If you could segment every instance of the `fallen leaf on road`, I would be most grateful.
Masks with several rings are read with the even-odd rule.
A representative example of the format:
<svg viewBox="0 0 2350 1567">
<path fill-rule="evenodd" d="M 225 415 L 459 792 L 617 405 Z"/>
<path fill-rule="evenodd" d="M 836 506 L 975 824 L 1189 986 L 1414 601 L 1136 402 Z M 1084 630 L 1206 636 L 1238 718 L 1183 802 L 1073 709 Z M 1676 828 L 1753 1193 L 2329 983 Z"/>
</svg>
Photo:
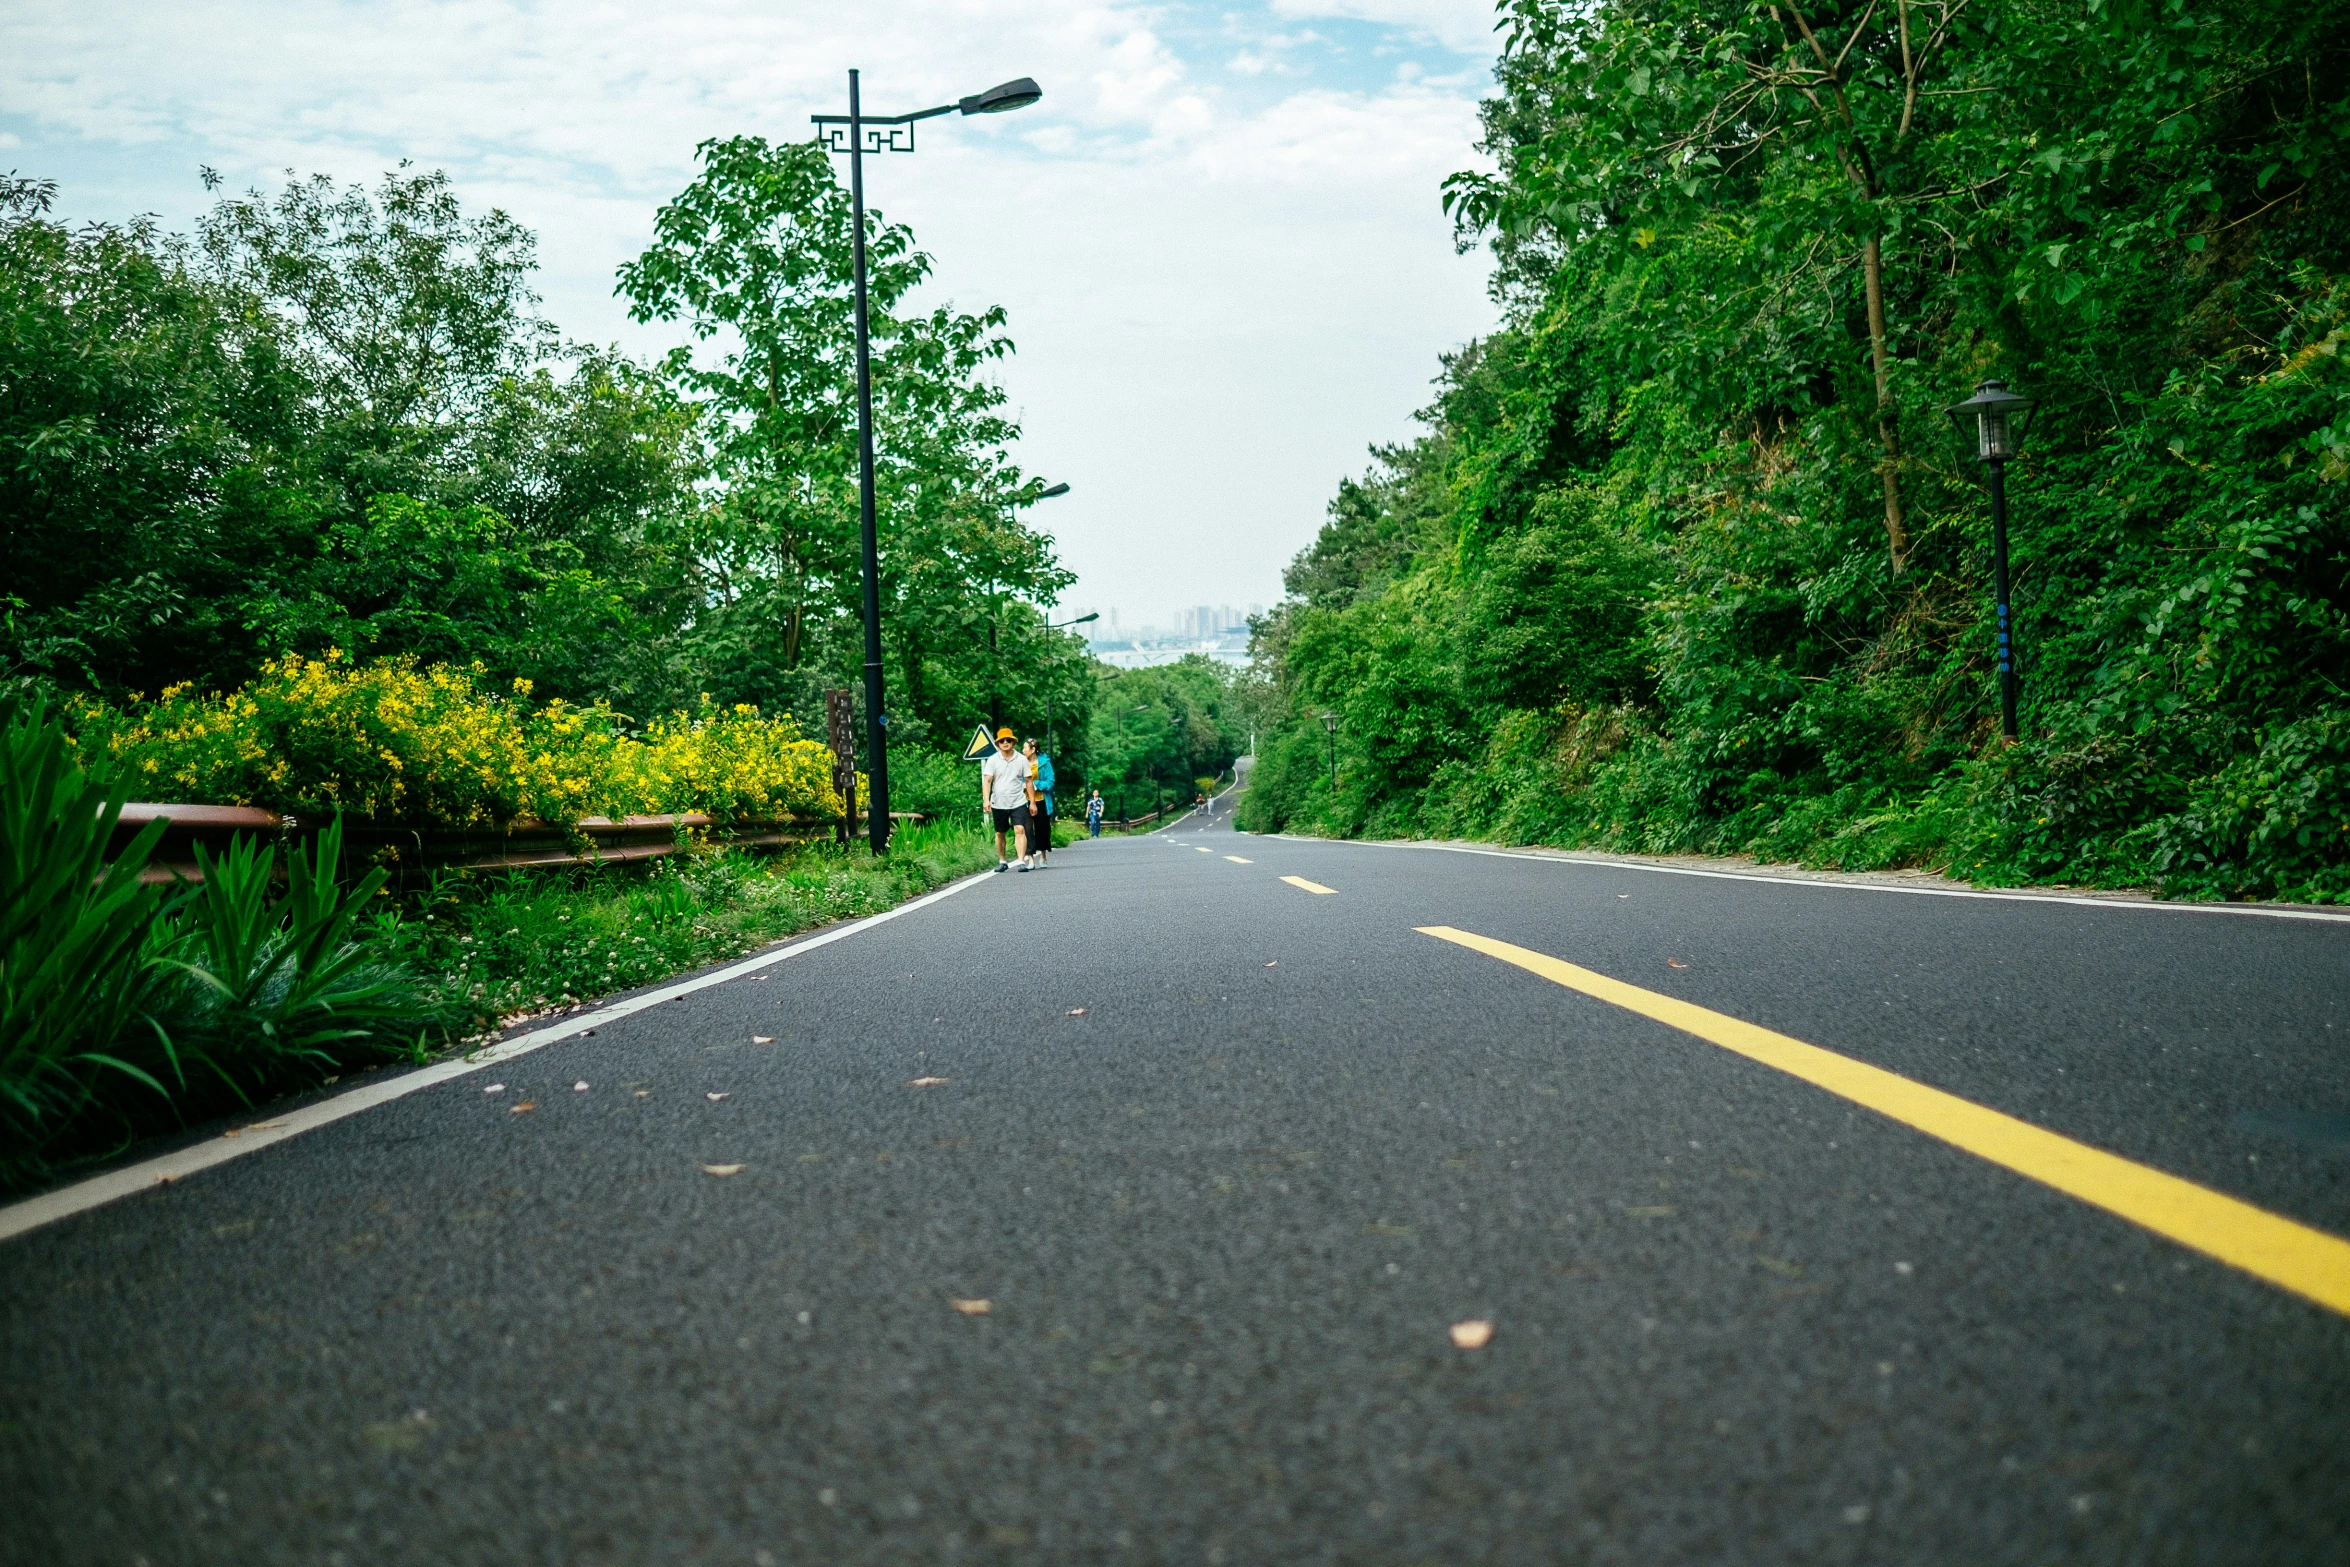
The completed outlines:
<svg viewBox="0 0 2350 1567">
<path fill-rule="evenodd" d="M 988 1299 L 967 1299 L 955 1298 L 950 1301 L 953 1309 L 959 1313 L 968 1316 L 988 1316 L 992 1310 L 992 1302 Z"/>
<path fill-rule="evenodd" d="M 775 1039 L 771 1036 L 752 1036 L 751 1041 L 754 1045 L 772 1044 Z"/>
<path fill-rule="evenodd" d="M 573 1086 L 573 1092 L 584 1092 L 589 1091 L 590 1085 L 586 1080 L 576 1080 Z"/>
<path fill-rule="evenodd" d="M 535 1102 L 525 1100 L 510 1107 L 509 1114 L 518 1114 L 530 1112 L 535 1110 Z"/>
<path fill-rule="evenodd" d="M 634 1097 L 640 1098 L 649 1097 L 649 1090 L 638 1090 L 634 1092 Z"/>
<path fill-rule="evenodd" d="M 236 1138 L 245 1132 L 281 1128 L 285 1123 L 280 1122 L 251 1124 L 241 1128 L 232 1129 L 223 1133 L 224 1138 Z"/>
<path fill-rule="evenodd" d="M 1085 1016 L 1088 1010 L 1084 1008 L 1075 1008 L 1068 1011 L 1067 1015 L 1072 1016 Z"/>
<path fill-rule="evenodd" d="M 1277 960 L 1266 963 L 1264 966 L 1269 968 L 1277 966 Z"/>
<path fill-rule="evenodd" d="M 746 1167 L 741 1164 L 733 1164 L 713 1165 L 705 1164 L 700 1166 L 704 1173 L 716 1177 L 729 1177 L 739 1173 Z"/>
<path fill-rule="evenodd" d="M 1455 1346 L 1464 1350 L 1475 1350 L 1483 1348 L 1490 1342 L 1494 1331 L 1492 1322 L 1483 1320 L 1466 1320 L 1453 1324 L 1450 1330 L 1450 1337 Z"/>
<path fill-rule="evenodd" d="M 484 1087 L 482 1091 L 485 1095 L 493 1095 L 504 1091 L 506 1086 L 502 1083 L 496 1083 Z"/>
<path fill-rule="evenodd" d="M 1678 960 L 1667 958 L 1668 966 L 1674 969 L 1686 969 L 1689 965 Z"/>
<path fill-rule="evenodd" d="M 949 1080 L 938 1076 L 922 1076 L 911 1080 L 906 1085 L 910 1087 L 925 1087 L 943 1085 Z"/>
<path fill-rule="evenodd" d="M 722 1092 L 710 1092 L 705 1095 L 706 1099 L 713 1103 L 719 1102 L 729 1097 L 730 1093 Z"/>
</svg>

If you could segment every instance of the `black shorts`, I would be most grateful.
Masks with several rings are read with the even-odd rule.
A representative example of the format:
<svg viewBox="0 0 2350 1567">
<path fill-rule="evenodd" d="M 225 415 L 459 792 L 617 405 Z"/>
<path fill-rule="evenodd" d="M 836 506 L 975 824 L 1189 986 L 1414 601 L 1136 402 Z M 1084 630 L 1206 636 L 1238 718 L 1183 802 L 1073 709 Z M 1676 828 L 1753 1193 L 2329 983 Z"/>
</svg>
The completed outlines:
<svg viewBox="0 0 2350 1567">
<path fill-rule="evenodd" d="M 1029 825 L 1029 808 L 1024 804 L 1013 808 L 992 808 L 994 830 L 1000 833 L 1012 831 L 1015 827 L 1025 830 Z"/>
</svg>

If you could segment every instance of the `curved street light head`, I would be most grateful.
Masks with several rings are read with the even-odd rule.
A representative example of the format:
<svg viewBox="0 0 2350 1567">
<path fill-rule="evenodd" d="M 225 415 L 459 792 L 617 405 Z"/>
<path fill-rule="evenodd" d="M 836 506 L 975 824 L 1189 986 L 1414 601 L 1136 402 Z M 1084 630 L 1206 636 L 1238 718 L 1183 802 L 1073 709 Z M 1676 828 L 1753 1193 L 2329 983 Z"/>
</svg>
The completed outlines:
<svg viewBox="0 0 2350 1567">
<path fill-rule="evenodd" d="M 1070 492 L 1070 485 L 1065 482 L 1060 482 L 1047 487 L 1039 493 L 1038 499 L 1055 498 L 1065 495 Z"/>
<path fill-rule="evenodd" d="M 977 94 L 960 99 L 957 106 L 964 115 L 1001 113 L 1026 107 L 1042 99 L 1042 89 L 1033 79 L 1024 77 L 1003 83 Z"/>
</svg>

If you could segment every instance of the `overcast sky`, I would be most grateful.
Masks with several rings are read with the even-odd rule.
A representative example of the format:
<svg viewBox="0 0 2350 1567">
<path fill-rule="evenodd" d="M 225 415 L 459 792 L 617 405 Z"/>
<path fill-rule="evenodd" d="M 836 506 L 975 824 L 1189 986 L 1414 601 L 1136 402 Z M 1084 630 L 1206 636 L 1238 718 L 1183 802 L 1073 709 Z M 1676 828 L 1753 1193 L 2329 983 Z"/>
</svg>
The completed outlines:
<svg viewBox="0 0 2350 1567">
<path fill-rule="evenodd" d="M 1253 0 L 1247 4 L 1010 0 L 532 5 L 504 0 L 388 3 L 12 0 L 0 25 L 0 167 L 61 180 L 61 213 L 74 220 L 154 212 L 182 226 L 207 203 L 196 170 L 209 163 L 236 188 L 280 185 L 285 168 L 368 181 L 400 158 L 451 172 L 470 208 L 502 207 L 540 233 L 546 311 L 569 336 L 648 354 L 670 346 L 674 330 L 632 326 L 612 296 L 613 269 L 645 244 L 654 208 L 689 180 L 697 141 L 741 132 L 796 139 L 813 112 L 845 110 L 845 68 L 862 68 L 868 108 L 887 113 L 929 106 L 1022 74 L 1045 86 L 1043 103 L 1013 115 L 926 123 L 918 152 L 869 165 L 868 197 L 939 260 L 936 294 L 967 308 L 1003 303 L 1019 353 L 1001 375 L 1024 425 L 1023 465 L 1074 490 L 1035 512 L 1081 580 L 1061 602 L 1163 624 L 1185 605 L 1274 601 L 1283 564 L 1311 538 L 1337 480 L 1364 467 L 1366 444 L 1407 435 L 1441 353 L 1489 327 L 1480 258 L 1455 256 L 1438 200 L 1442 176 L 1473 164 L 1474 113 L 1496 49 L 1488 0 Z"/>
</svg>

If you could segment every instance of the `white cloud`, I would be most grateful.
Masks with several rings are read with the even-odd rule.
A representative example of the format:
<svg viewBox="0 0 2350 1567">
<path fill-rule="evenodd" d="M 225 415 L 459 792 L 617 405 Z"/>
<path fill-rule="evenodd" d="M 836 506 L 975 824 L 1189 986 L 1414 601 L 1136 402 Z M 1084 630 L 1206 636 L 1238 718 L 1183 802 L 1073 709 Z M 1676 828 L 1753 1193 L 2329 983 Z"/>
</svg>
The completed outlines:
<svg viewBox="0 0 2350 1567">
<path fill-rule="evenodd" d="M 1005 303 L 1020 350 L 1003 379 L 1028 424 L 1023 461 L 1077 488 L 1041 513 L 1082 578 L 1072 597 L 1154 620 L 1179 603 L 1271 600 L 1280 565 L 1310 538 L 1337 478 L 1361 466 L 1364 443 L 1402 435 L 1442 351 L 1487 324 L 1480 264 L 1453 255 L 1436 185 L 1470 161 L 1478 83 L 1452 76 L 1350 91 L 1185 59 L 1170 38 L 1219 35 L 1166 8 L 1109 0 L 1043 0 L 1013 8 L 972 0 L 885 0 L 862 9 L 710 0 L 652 8 L 530 9 L 502 0 L 327 7 L 281 0 L 159 8 L 126 0 L 19 0 L 0 32 L 0 110 L 25 172 L 64 179 L 61 207 L 75 219 L 155 209 L 180 222 L 202 205 L 194 167 L 209 162 L 238 186 L 274 183 L 284 167 L 366 181 L 400 157 L 451 171 L 469 203 L 501 206 L 539 231 L 549 312 L 571 335 L 653 352 L 675 334 L 631 326 L 610 293 L 614 268 L 646 242 L 653 208 L 690 178 L 695 142 L 738 132 L 801 137 L 810 113 L 845 108 L 845 65 L 862 64 L 868 105 L 883 113 L 928 106 L 1023 73 L 1045 83 L 1045 103 L 1018 116 L 925 123 L 918 156 L 874 160 L 870 198 L 940 258 L 938 291 L 966 305 Z M 1483 12 L 1424 0 L 1274 0 L 1284 18 L 1366 17 L 1450 40 Z M 1316 41 L 1263 21 L 1248 49 Z"/>
</svg>

